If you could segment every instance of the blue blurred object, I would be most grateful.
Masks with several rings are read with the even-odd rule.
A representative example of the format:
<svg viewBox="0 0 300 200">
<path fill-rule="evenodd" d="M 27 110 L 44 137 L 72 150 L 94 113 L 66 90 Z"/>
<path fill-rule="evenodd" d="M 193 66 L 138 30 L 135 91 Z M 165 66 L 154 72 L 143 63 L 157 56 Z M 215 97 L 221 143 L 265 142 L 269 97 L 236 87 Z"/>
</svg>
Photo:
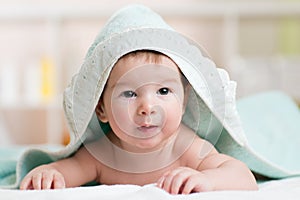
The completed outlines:
<svg viewBox="0 0 300 200">
<path fill-rule="evenodd" d="M 300 161 L 299 157 L 300 147 L 300 113 L 297 104 L 286 94 L 280 91 L 268 91 L 243 98 L 238 100 L 237 105 L 237 109 L 239 113 L 247 140 L 246 144 L 242 146 L 238 145 L 229 135 L 224 129 L 223 132 L 216 146 L 219 151 L 232 156 L 244 162 L 255 172 L 271 178 L 283 178 L 300 175 Z"/>
</svg>

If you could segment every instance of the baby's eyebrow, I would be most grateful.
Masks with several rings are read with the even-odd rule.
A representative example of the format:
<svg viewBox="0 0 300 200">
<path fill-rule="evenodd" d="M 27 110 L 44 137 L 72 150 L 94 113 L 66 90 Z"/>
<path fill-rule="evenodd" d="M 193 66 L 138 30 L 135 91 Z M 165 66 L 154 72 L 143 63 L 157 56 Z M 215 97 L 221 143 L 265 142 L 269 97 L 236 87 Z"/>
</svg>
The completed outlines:
<svg viewBox="0 0 300 200">
<path fill-rule="evenodd" d="M 113 88 L 122 86 L 126 86 L 129 84 L 126 82 L 117 82 L 110 86 L 110 88 L 112 88 L 113 90 Z"/>
<path fill-rule="evenodd" d="M 161 83 L 165 83 L 163 84 L 168 83 L 182 83 L 180 81 L 174 78 L 170 78 L 172 79 L 167 79 L 162 81 Z"/>
</svg>

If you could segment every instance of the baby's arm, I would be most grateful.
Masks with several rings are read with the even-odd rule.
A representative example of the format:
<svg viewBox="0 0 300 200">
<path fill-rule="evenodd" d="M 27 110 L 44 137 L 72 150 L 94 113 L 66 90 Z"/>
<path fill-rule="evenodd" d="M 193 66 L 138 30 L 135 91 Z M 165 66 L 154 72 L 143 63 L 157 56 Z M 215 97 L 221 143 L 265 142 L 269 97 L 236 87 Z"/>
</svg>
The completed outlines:
<svg viewBox="0 0 300 200">
<path fill-rule="evenodd" d="M 35 168 L 27 174 L 20 184 L 20 189 L 55 189 L 67 187 L 72 187 L 79 186 L 88 182 L 95 180 L 97 177 L 97 172 L 96 165 L 94 159 L 88 152 L 84 147 L 83 147 L 78 150 L 74 156 L 49 164 L 40 166 Z"/>
<path fill-rule="evenodd" d="M 222 154 L 218 153 L 215 148 L 211 144 L 211 150 L 209 154 L 205 156 L 197 167 L 194 168 L 189 165 L 185 167 L 180 167 L 170 171 L 163 175 L 161 179 L 158 182 L 158 186 L 173 194 L 183 193 L 181 194 L 188 194 L 192 192 L 212 191 L 217 190 L 256 190 L 257 188 L 256 180 L 251 172 L 245 164 L 229 156 Z M 203 146 L 203 140 L 200 139 L 193 144 L 189 152 L 193 152 L 198 145 Z M 192 153 L 187 153 L 187 156 L 192 156 L 195 161 L 197 157 Z M 206 145 L 208 143 L 205 141 Z"/>
<path fill-rule="evenodd" d="M 229 156 L 219 153 L 215 151 L 208 156 L 202 161 L 197 170 L 198 170 L 206 176 L 207 176 L 210 181 L 213 185 L 212 190 L 258 190 L 255 178 L 248 167 L 244 163 Z"/>
</svg>

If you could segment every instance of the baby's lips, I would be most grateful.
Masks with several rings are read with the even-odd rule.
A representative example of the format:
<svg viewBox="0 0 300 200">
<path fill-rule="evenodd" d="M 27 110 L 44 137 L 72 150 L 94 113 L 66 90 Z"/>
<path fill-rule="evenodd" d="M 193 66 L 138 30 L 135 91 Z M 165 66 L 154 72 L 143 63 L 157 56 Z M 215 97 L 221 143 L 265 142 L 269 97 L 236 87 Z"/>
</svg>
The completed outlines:
<svg viewBox="0 0 300 200">
<path fill-rule="evenodd" d="M 147 134 L 149 137 L 149 133 L 150 135 L 157 134 L 161 131 L 160 130 L 159 126 L 152 125 L 148 125 L 146 126 L 141 126 L 137 128 L 138 130 L 144 134 Z"/>
<path fill-rule="evenodd" d="M 139 127 L 146 126 L 144 127 L 151 126 L 159 126 L 164 123 L 165 118 L 157 115 L 153 116 L 140 116 L 136 118 L 135 119 L 134 121 L 137 126 Z"/>
<path fill-rule="evenodd" d="M 154 125 L 148 125 L 144 126 L 139 126 L 138 129 L 141 130 L 149 130 L 158 128 L 160 126 Z"/>
<path fill-rule="evenodd" d="M 139 124 L 138 127 L 142 127 L 143 128 L 144 127 L 146 128 L 151 127 L 149 128 L 154 127 L 158 127 L 159 125 L 147 123 L 148 122 L 144 122 L 144 123 Z"/>
</svg>

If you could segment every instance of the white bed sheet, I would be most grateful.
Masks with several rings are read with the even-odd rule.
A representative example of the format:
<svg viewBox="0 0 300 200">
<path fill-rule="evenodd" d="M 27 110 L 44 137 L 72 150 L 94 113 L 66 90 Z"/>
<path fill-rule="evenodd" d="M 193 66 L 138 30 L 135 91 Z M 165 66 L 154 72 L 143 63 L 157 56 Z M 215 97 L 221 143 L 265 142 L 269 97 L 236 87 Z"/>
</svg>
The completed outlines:
<svg viewBox="0 0 300 200">
<path fill-rule="evenodd" d="M 300 200 L 300 177 L 292 178 L 280 180 L 266 182 L 259 185 L 259 191 L 223 191 L 198 193 L 187 195 L 171 195 L 158 188 L 153 185 L 140 186 L 132 185 L 117 185 L 109 186 L 105 185 L 86 187 L 69 188 L 58 190 L 28 191 L 12 190 L 0 189 L 0 200 L 41 200 L 45 199 L 54 200 L 64 200 L 69 199 L 76 200 L 80 200 L 84 199 L 89 200 L 110 200 L 114 199 L 119 200 L 149 199 L 162 200 L 178 200 L 176 199 L 194 200 L 198 199 L 205 200 L 218 200 L 222 199 L 239 200 L 292 200 Z"/>
</svg>

